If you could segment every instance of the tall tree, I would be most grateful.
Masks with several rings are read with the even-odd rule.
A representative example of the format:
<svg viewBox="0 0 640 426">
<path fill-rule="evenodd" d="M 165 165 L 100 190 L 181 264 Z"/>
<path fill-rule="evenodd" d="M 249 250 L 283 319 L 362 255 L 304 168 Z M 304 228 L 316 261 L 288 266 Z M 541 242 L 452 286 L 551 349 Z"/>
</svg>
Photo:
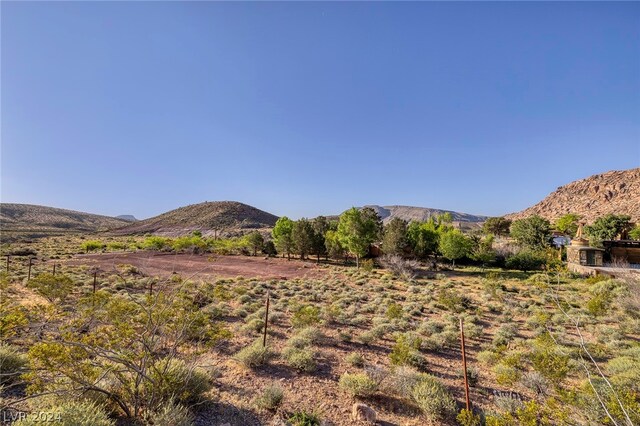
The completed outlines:
<svg viewBox="0 0 640 426">
<path fill-rule="evenodd" d="M 566 214 L 559 218 L 556 222 L 555 227 L 557 230 L 570 237 L 574 237 L 578 228 L 578 222 L 580 219 L 580 215 L 569 213 L 571 214 Z"/>
<path fill-rule="evenodd" d="M 286 216 L 284 216 L 278 219 L 272 231 L 272 235 L 278 250 L 284 257 L 285 253 L 289 259 L 294 246 L 292 236 L 293 226 L 294 222 Z"/>
<path fill-rule="evenodd" d="M 413 253 L 416 257 L 423 258 L 436 253 L 438 246 L 439 234 L 434 220 L 431 219 L 426 222 L 418 222 L 412 221 L 407 228 L 407 237 L 409 245 Z"/>
<path fill-rule="evenodd" d="M 490 217 L 484 222 L 483 226 L 483 230 L 486 234 L 490 235 L 499 236 L 505 236 L 509 235 L 510 226 L 512 222 L 510 220 L 503 217 Z"/>
<path fill-rule="evenodd" d="M 319 261 L 321 256 L 327 256 L 327 249 L 325 243 L 325 236 L 330 227 L 329 221 L 323 216 L 318 216 L 312 221 L 313 233 L 313 237 L 312 248 L 311 253 L 317 256 L 317 260 Z"/>
<path fill-rule="evenodd" d="M 454 229 L 441 233 L 439 241 L 439 249 L 444 257 L 452 261 L 453 267 L 455 268 L 455 260 L 471 255 L 472 241 L 460 231 Z"/>
<path fill-rule="evenodd" d="M 344 248 L 356 258 L 356 264 L 359 269 L 360 258 L 368 253 L 369 246 L 378 239 L 380 234 L 381 224 L 380 218 L 373 209 L 363 209 L 363 212 L 354 207 L 342 213 L 339 220 L 337 233 L 339 241 Z"/>
<path fill-rule="evenodd" d="M 510 229 L 511 235 L 521 245 L 534 250 L 542 249 L 550 246 L 551 236 L 550 222 L 546 219 L 535 215 L 527 218 L 516 220 L 513 222 Z"/>
<path fill-rule="evenodd" d="M 382 249 L 385 254 L 390 254 L 403 255 L 408 246 L 407 231 L 407 222 L 401 219 L 396 217 L 390 220 L 388 224 L 384 227 L 384 231 L 382 243 Z"/>
<path fill-rule="evenodd" d="M 296 253 L 303 259 L 310 253 L 313 247 L 314 231 L 311 222 L 305 218 L 302 218 L 294 223 L 291 235 Z"/>
<path fill-rule="evenodd" d="M 605 216 L 597 218 L 593 223 L 594 224 L 585 227 L 585 231 L 589 235 L 591 244 L 596 245 L 600 245 L 603 240 L 610 240 L 615 239 L 618 235 L 623 236 L 630 230 L 632 226 L 630 220 L 631 220 L 630 216 L 622 215 L 609 214 Z"/>
<path fill-rule="evenodd" d="M 262 250 L 262 249 L 264 245 L 264 238 L 261 233 L 257 231 L 253 231 L 247 235 L 247 239 L 253 251 L 253 256 L 257 255 L 258 250 Z"/>
<path fill-rule="evenodd" d="M 338 236 L 337 230 L 333 229 L 329 229 L 325 234 L 325 245 L 327 249 L 327 253 L 331 258 L 336 259 L 342 259 L 345 255 L 345 251 L 342 245 Z"/>
</svg>

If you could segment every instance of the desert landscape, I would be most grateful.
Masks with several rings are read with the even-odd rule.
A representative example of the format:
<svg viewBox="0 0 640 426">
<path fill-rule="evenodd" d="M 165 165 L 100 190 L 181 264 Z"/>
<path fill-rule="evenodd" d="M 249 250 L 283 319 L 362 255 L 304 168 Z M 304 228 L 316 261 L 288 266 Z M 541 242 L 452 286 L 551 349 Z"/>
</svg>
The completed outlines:
<svg viewBox="0 0 640 426">
<path fill-rule="evenodd" d="M 640 426 L 640 1 L 606 1 L 54 1 L 0 0 L 0 426 Z"/>
<path fill-rule="evenodd" d="M 4 270 L 2 274 L 2 397 L 5 413 L 28 413 L 62 395 L 74 398 L 60 407 L 59 415 L 92 416 L 94 424 L 232 425 L 292 424 L 489 425 L 635 424 L 638 420 L 640 271 L 625 259 L 606 259 L 610 262 L 627 262 L 616 276 L 595 272 L 591 277 L 570 272 L 563 261 L 566 250 L 551 245 L 552 229 L 574 238 L 580 221 L 584 221 L 591 244 L 624 233 L 639 239 L 635 204 L 640 197 L 639 169 L 594 176 L 592 185 L 603 186 L 602 176 L 616 177 L 611 186 L 616 189 L 622 172 L 625 192 L 608 196 L 609 210 L 630 215 L 588 216 L 569 213 L 581 204 L 567 205 L 567 195 L 577 184 L 566 185 L 543 201 L 553 221 L 523 212 L 506 218 L 473 218 L 474 227 L 464 228 L 448 213 L 428 210 L 416 221 L 417 208 L 394 209 L 384 220 L 372 207 L 351 209 L 331 218 L 291 221 L 236 202 L 210 202 L 178 209 L 150 219 L 103 230 L 101 221 L 88 233 L 83 213 L 72 214 L 79 224 L 55 229 L 59 212 L 42 207 L 2 205 Z M 463 325 L 470 407 L 467 411 L 460 325 Z M 51 236 L 24 237 L 35 228 Z M 611 224 L 620 228 L 603 237 Z M 17 216 L 21 208 L 31 214 Z"/>
</svg>

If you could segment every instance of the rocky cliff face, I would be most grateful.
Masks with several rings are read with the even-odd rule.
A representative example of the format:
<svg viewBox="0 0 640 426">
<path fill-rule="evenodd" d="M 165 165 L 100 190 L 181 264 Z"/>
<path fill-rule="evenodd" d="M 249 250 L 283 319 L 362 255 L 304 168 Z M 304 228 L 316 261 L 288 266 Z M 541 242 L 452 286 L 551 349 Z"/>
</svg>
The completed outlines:
<svg viewBox="0 0 640 426">
<path fill-rule="evenodd" d="M 640 222 L 640 168 L 621 171 L 611 171 L 606 173 L 594 175 L 585 179 L 579 180 L 560 187 L 539 203 L 523 211 L 505 216 L 513 220 L 535 215 L 543 216 L 553 222 L 564 214 L 573 213 L 581 215 L 586 222 L 590 223 L 598 217 L 608 214 L 621 214 L 630 215 L 633 222 Z"/>
</svg>

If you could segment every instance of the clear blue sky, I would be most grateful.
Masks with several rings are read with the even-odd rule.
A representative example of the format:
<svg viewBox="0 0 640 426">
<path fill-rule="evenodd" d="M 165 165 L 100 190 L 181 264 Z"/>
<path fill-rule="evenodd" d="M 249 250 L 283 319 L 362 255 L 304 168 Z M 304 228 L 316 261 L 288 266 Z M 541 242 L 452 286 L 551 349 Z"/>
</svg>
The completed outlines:
<svg viewBox="0 0 640 426">
<path fill-rule="evenodd" d="M 640 3 L 504 3 L 365 3 L 55 2 L 1 2 L 2 201 L 41 204 L 110 215 L 133 214 L 142 219 L 186 204 L 217 200 L 238 200 L 279 215 L 296 217 L 338 213 L 355 204 L 399 204 L 441 208 L 493 216 L 529 207 L 564 183 L 608 170 L 640 167 Z"/>
</svg>

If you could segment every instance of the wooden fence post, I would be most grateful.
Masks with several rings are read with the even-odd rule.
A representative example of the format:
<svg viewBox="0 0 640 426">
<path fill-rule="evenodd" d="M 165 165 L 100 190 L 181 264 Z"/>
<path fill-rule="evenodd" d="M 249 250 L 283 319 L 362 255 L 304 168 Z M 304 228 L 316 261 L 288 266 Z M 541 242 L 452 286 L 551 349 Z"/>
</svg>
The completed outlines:
<svg viewBox="0 0 640 426">
<path fill-rule="evenodd" d="M 463 368 L 465 391 L 466 407 L 467 411 L 471 411 L 471 407 L 469 395 L 469 388 L 467 372 L 466 356 L 465 345 L 465 341 L 463 325 L 463 319 L 464 318 L 460 317 L 460 325 L 461 345 Z"/>
<path fill-rule="evenodd" d="M 263 345 L 263 347 L 266 347 L 267 332 L 268 326 L 268 319 L 269 309 L 270 295 L 269 290 L 267 290 L 266 309 L 264 323 Z"/>
<path fill-rule="evenodd" d="M 54 277 L 56 273 L 56 264 L 54 261 L 53 265 L 53 269 L 52 273 Z"/>
<path fill-rule="evenodd" d="M 27 280 L 28 282 L 30 279 L 32 266 L 32 262 L 33 258 L 31 257 L 29 257 L 28 275 Z"/>
<path fill-rule="evenodd" d="M 97 270 L 94 270 L 93 277 L 93 293 L 95 296 L 96 291 L 97 279 Z"/>
<path fill-rule="evenodd" d="M 6 258 L 6 272 L 9 273 L 10 271 L 10 255 L 7 255 Z"/>
</svg>

